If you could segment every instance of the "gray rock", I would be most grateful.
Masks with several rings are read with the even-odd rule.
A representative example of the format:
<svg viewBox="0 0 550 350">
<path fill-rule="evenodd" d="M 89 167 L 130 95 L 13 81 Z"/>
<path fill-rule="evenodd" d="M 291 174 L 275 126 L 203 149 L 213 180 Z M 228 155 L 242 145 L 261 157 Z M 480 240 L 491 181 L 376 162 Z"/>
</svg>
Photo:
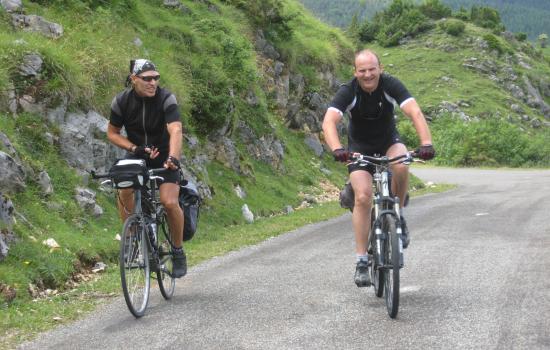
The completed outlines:
<svg viewBox="0 0 550 350">
<path fill-rule="evenodd" d="M 275 78 L 275 84 L 274 88 L 275 96 L 275 100 L 278 107 L 282 109 L 287 107 L 289 99 L 289 89 L 290 91 L 289 74 L 283 74 Z"/>
<path fill-rule="evenodd" d="M 18 103 L 15 88 L 13 84 L 14 83 L 9 82 L 7 85 L 7 96 L 6 94 L 7 102 L 7 107 L 9 111 L 13 114 L 17 114 Z"/>
<path fill-rule="evenodd" d="M 67 102 L 66 100 L 58 106 L 53 108 L 47 108 L 46 111 L 46 119 L 51 123 L 55 125 L 57 125 L 61 124 L 65 122 L 65 116 L 67 109 Z"/>
<path fill-rule="evenodd" d="M 53 188 L 49 174 L 45 171 L 41 171 L 38 176 L 38 183 L 40 186 L 44 194 L 48 195 L 52 193 L 53 193 Z"/>
<path fill-rule="evenodd" d="M 314 152 L 316 156 L 321 157 L 324 152 L 324 149 L 317 135 L 315 134 L 308 134 L 310 135 L 306 135 L 305 140 L 306 145 Z"/>
<path fill-rule="evenodd" d="M 513 84 L 509 84 L 505 85 L 508 90 L 509 90 L 513 97 L 517 99 L 522 100 L 525 98 L 525 95 L 522 89 L 517 85 L 512 83 Z"/>
<path fill-rule="evenodd" d="M 237 173 L 243 175 L 252 175 L 250 169 L 241 166 L 240 160 L 234 141 L 226 136 L 219 136 L 213 137 L 212 135 L 205 148 L 206 153 L 210 159 L 216 160 Z"/>
<path fill-rule="evenodd" d="M 11 244 L 17 241 L 15 234 L 11 231 L 5 229 L 0 231 L 0 262 L 4 260 L 8 255 L 10 247 L 10 243 Z"/>
<path fill-rule="evenodd" d="M 245 99 L 247 103 L 248 104 L 252 106 L 258 106 L 259 102 L 259 100 L 254 91 L 250 90 L 249 90 L 245 98 Z"/>
<path fill-rule="evenodd" d="M 102 208 L 96 203 L 96 196 L 95 192 L 86 188 L 78 187 L 74 190 L 76 191 L 75 199 L 80 207 L 89 213 L 96 217 L 102 216 L 103 212 Z"/>
<path fill-rule="evenodd" d="M 25 181 L 25 173 L 22 166 L 15 161 L 13 157 L 1 151 L 0 152 L 0 164 L 3 166 L 0 166 L 0 191 L 7 193 L 12 193 L 21 191 L 26 188 Z"/>
<path fill-rule="evenodd" d="M 17 160 L 18 160 L 17 152 L 15 148 L 13 146 L 8 137 L 4 133 L 0 131 L 0 144 L 7 153 L 9 155 Z"/>
<path fill-rule="evenodd" d="M 306 94 L 305 99 L 307 100 L 307 104 L 310 109 L 316 111 L 320 111 L 324 112 L 326 109 L 326 104 L 324 99 L 317 92 L 313 92 L 315 93 Z"/>
<path fill-rule="evenodd" d="M 258 31 L 255 40 L 255 46 L 258 51 L 264 56 L 271 59 L 276 60 L 280 58 L 280 55 L 272 45 L 266 40 L 264 36 L 263 31 L 259 30 Z"/>
<path fill-rule="evenodd" d="M 247 195 L 243 188 L 239 185 L 238 185 L 236 186 L 235 186 L 234 190 L 237 196 L 242 199 L 246 198 Z"/>
<path fill-rule="evenodd" d="M 292 95 L 295 100 L 301 100 L 303 96 L 305 88 L 305 80 L 302 74 L 290 74 L 289 77 L 289 83 L 290 83 L 289 87 L 292 92 Z"/>
<path fill-rule="evenodd" d="M 531 126 L 536 129 L 541 128 L 542 126 L 542 122 L 538 119 L 535 118 L 531 120 Z"/>
<path fill-rule="evenodd" d="M 12 14 L 12 22 L 15 27 L 27 31 L 37 32 L 51 38 L 60 38 L 63 34 L 63 27 L 59 24 L 47 21 L 42 16 L 32 15 Z"/>
<path fill-rule="evenodd" d="M 294 210 L 292 206 L 291 205 L 287 205 L 283 208 L 283 212 L 286 214 L 289 214 L 293 212 L 294 212 Z"/>
<path fill-rule="evenodd" d="M 309 194 L 305 194 L 303 200 L 304 198 L 304 201 L 310 204 L 316 204 L 318 202 L 314 195 Z"/>
<path fill-rule="evenodd" d="M 187 147 L 188 145 L 189 149 L 195 149 L 199 145 L 199 141 L 197 137 L 190 135 L 186 134 L 184 137 L 187 142 Z"/>
<path fill-rule="evenodd" d="M 62 154 L 70 165 L 84 172 L 90 170 L 95 169 L 99 171 L 103 171 L 113 163 L 116 158 L 120 158 L 126 153 L 121 149 L 116 147 L 105 141 L 105 137 L 108 121 L 103 117 L 93 110 L 85 114 L 82 112 L 75 112 L 67 113 L 65 117 L 65 122 L 59 126 L 60 132 L 60 149 Z"/>
<path fill-rule="evenodd" d="M 0 0 L 0 6 L 9 13 L 14 12 L 20 11 L 22 8 L 22 4 L 21 0 Z"/>
<path fill-rule="evenodd" d="M 253 214 L 250 210 L 247 204 L 244 204 L 241 209 L 242 209 L 243 218 L 244 218 L 247 223 L 253 223 L 254 221 L 254 216 Z"/>
<path fill-rule="evenodd" d="M 19 72 L 22 76 L 31 77 L 37 77 L 41 71 L 42 67 L 43 61 L 41 56 L 37 54 L 28 54 L 23 57 L 23 62 L 19 68 Z"/>
<path fill-rule="evenodd" d="M 277 61 L 276 61 L 274 65 L 274 74 L 276 78 L 279 77 L 282 73 L 285 65 L 283 62 Z"/>
<path fill-rule="evenodd" d="M 179 8 L 181 6 L 181 2 L 178 0 L 164 0 L 163 3 L 164 6 L 168 7 L 172 7 Z"/>
<path fill-rule="evenodd" d="M 133 44 L 137 47 L 141 47 L 143 44 L 142 40 L 138 37 L 137 37 L 133 40 Z"/>
<path fill-rule="evenodd" d="M 523 108 L 520 105 L 516 104 L 512 104 L 510 107 L 512 111 L 518 114 L 523 114 L 524 112 Z"/>
<path fill-rule="evenodd" d="M 14 213 L 15 213 L 15 209 L 11 200 L 5 196 L 1 191 L 0 193 L 0 227 L 4 227 L 11 228 L 15 221 L 13 217 Z"/>
<path fill-rule="evenodd" d="M 529 95 L 529 100 L 534 100 L 533 106 L 538 107 L 544 112 L 545 111 L 550 110 L 550 106 L 547 105 L 544 99 L 541 95 L 537 88 L 535 88 L 527 76 L 524 76 L 524 81 L 528 95 Z"/>
<path fill-rule="evenodd" d="M 19 98 L 19 105 L 23 111 L 28 113 L 42 115 L 45 113 L 46 109 L 45 104 L 41 102 L 37 102 L 33 96 L 28 95 L 24 95 Z"/>
</svg>

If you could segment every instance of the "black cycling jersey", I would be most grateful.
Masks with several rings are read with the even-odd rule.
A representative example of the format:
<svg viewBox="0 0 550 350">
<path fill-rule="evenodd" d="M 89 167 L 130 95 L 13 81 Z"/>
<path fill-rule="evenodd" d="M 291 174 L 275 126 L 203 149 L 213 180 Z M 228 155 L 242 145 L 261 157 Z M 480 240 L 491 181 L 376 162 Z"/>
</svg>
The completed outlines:
<svg viewBox="0 0 550 350">
<path fill-rule="evenodd" d="M 127 89 L 117 95 L 113 100 L 111 106 L 111 110 L 110 123 L 114 126 L 119 128 L 124 127 L 126 131 L 128 139 L 134 144 L 138 146 L 152 145 L 158 148 L 163 161 L 166 160 L 169 150 L 169 136 L 166 124 L 180 120 L 180 114 L 176 98 L 171 92 L 163 88 L 158 87 L 155 96 L 151 97 L 141 97 L 135 93 L 134 89 Z"/>
<path fill-rule="evenodd" d="M 365 92 L 359 85 L 356 78 L 341 86 L 329 106 L 343 114 L 349 110 L 350 118 L 348 132 L 348 147 L 352 151 L 369 154 L 369 150 L 375 149 L 385 153 L 385 149 L 395 143 L 400 141 L 394 118 L 394 103 L 402 106 L 404 102 L 412 98 L 405 86 L 398 79 L 383 72 L 380 77 L 379 84 L 376 90 L 371 93 Z"/>
</svg>

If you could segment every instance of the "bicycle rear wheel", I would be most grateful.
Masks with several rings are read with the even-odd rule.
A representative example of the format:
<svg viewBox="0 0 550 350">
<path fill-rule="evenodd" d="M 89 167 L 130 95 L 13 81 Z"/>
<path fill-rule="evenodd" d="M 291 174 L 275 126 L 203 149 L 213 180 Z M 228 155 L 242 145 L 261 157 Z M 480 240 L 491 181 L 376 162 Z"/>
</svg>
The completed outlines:
<svg viewBox="0 0 550 350">
<path fill-rule="evenodd" d="M 173 277 L 172 242 L 171 233 L 168 224 L 166 215 L 164 212 L 158 230 L 158 239 L 159 267 L 157 271 L 157 278 L 160 291 L 163 297 L 168 300 L 173 296 L 175 289 L 175 278 Z"/>
<path fill-rule="evenodd" d="M 121 283 L 125 300 L 129 310 L 136 318 L 143 316 L 148 302 L 150 287 L 150 268 L 148 256 L 148 247 L 145 227 L 139 215 L 133 214 L 125 222 L 122 233 L 119 260 L 121 279 Z"/>
<path fill-rule="evenodd" d="M 388 313 L 391 318 L 395 318 L 397 316 L 399 305 L 399 297 L 400 279 L 399 274 L 400 270 L 399 247 L 399 238 L 396 231 L 396 220 L 394 216 L 390 215 L 385 215 L 382 224 L 382 229 L 386 236 L 386 240 L 384 242 L 385 247 L 384 251 L 385 257 L 384 261 L 385 265 L 385 281 L 384 285 L 386 305 Z"/>
</svg>

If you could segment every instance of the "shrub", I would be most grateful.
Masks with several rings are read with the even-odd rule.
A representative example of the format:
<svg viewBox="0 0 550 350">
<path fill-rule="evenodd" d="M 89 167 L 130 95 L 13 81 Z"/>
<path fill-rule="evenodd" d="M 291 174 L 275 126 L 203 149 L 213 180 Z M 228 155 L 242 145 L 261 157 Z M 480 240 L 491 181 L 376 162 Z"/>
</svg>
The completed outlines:
<svg viewBox="0 0 550 350">
<path fill-rule="evenodd" d="M 413 37 L 433 27 L 433 24 L 427 16 L 423 14 L 419 7 L 414 5 L 412 2 L 404 0 L 394 0 L 387 10 L 377 13 L 374 17 L 371 23 L 367 22 L 361 27 L 360 34 L 361 39 L 365 42 L 372 41 L 374 37 L 382 46 L 394 46 L 398 45 L 400 40 L 408 36 Z"/>
<path fill-rule="evenodd" d="M 522 32 L 518 32 L 520 33 L 516 33 L 515 36 L 516 40 L 521 41 L 519 42 L 524 42 L 527 38 L 527 34 Z"/>
<path fill-rule="evenodd" d="M 379 28 L 376 24 L 367 20 L 359 27 L 358 35 L 361 42 L 368 43 L 374 41 L 378 32 Z"/>
<path fill-rule="evenodd" d="M 462 33 L 463 33 L 465 29 L 465 25 L 463 21 L 455 19 L 449 19 L 440 23 L 441 28 L 449 35 L 458 36 Z"/>
<path fill-rule="evenodd" d="M 498 10 L 490 7 L 480 6 L 482 7 L 472 6 L 470 16 L 470 20 L 475 24 L 482 27 L 502 31 L 505 29 L 500 17 Z"/>
<path fill-rule="evenodd" d="M 434 19 L 438 19 L 451 16 L 452 12 L 451 8 L 444 4 L 439 0 L 426 0 L 420 7 L 421 12 L 428 17 Z"/>
<path fill-rule="evenodd" d="M 431 126 L 434 137 L 434 141 L 438 154 L 437 161 L 441 164 L 464 166 L 473 166 L 494 165 L 518 167 L 523 166 L 550 166 L 550 135 L 542 133 L 531 135 L 512 124 L 494 118 L 473 122 L 465 123 L 455 118 L 445 116 L 436 120 Z"/>
<path fill-rule="evenodd" d="M 506 51 L 504 47 L 498 38 L 494 35 L 489 33 L 489 34 L 484 35 L 483 38 L 487 43 L 489 48 L 498 52 L 499 55 L 505 52 Z"/>
<path fill-rule="evenodd" d="M 220 128 L 225 124 L 229 117 L 230 107 L 232 99 L 230 95 L 230 82 L 223 72 L 218 70 L 216 66 L 204 60 L 199 66 L 193 68 L 193 88 L 191 94 L 192 103 L 191 116 L 194 128 L 202 135 L 206 135 Z"/>
</svg>

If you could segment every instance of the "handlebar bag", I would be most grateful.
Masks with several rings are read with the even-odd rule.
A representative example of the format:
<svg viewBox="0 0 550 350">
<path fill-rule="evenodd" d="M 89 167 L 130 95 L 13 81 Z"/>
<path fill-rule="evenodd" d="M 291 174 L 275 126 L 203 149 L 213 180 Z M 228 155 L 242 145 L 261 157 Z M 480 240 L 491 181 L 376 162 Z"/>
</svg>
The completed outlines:
<svg viewBox="0 0 550 350">
<path fill-rule="evenodd" d="M 142 188 L 149 178 L 148 170 L 144 159 L 122 159 L 116 161 L 109 171 L 109 174 L 113 182 L 114 187 L 118 189 L 133 188 Z"/>
</svg>

